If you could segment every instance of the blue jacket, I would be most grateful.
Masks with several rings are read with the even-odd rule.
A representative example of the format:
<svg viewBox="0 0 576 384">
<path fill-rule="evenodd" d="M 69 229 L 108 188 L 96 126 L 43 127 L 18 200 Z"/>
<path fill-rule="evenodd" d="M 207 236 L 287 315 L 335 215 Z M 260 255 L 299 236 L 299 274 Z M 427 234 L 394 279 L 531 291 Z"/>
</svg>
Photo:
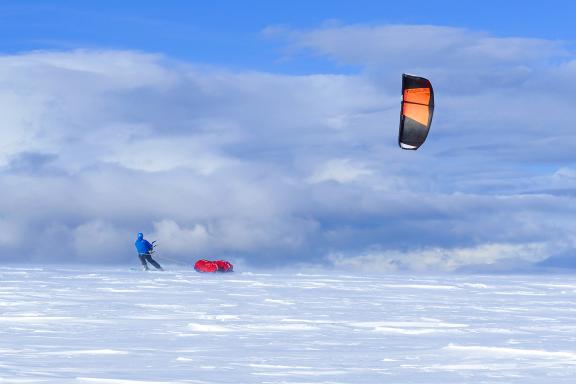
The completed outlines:
<svg viewBox="0 0 576 384">
<path fill-rule="evenodd" d="M 143 234 L 139 233 L 137 239 L 135 243 L 135 246 L 139 254 L 146 254 L 150 252 L 153 248 L 152 244 L 143 238 Z"/>
</svg>

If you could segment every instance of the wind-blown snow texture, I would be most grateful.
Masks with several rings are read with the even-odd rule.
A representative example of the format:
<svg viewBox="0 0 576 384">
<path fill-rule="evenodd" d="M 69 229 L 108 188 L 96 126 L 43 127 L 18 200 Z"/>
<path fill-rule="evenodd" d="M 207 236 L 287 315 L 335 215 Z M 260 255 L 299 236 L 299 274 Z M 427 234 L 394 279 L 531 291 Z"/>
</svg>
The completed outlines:
<svg viewBox="0 0 576 384">
<path fill-rule="evenodd" d="M 436 277 L 346 275 L 338 272 L 318 274 L 237 273 L 226 275 L 200 275 L 190 270 L 147 273 L 135 270 L 101 269 L 93 271 L 75 269 L 0 268 L 0 382 L 21 383 L 379 383 L 576 383 L 576 276 L 446 276 Z"/>
</svg>

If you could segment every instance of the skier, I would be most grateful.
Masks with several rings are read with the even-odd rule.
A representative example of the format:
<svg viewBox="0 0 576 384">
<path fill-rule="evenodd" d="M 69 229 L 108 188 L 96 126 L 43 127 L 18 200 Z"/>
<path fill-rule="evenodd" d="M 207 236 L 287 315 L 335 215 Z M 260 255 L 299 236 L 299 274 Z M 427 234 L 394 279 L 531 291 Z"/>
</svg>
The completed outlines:
<svg viewBox="0 0 576 384">
<path fill-rule="evenodd" d="M 153 243 L 152 244 L 143 238 L 143 234 L 138 232 L 138 237 L 135 243 L 135 246 L 138 252 L 138 256 L 140 260 L 145 271 L 149 270 L 147 263 L 148 262 L 154 266 L 158 270 L 163 270 L 159 263 L 155 261 L 152 257 L 152 253 L 154 248 Z"/>
</svg>

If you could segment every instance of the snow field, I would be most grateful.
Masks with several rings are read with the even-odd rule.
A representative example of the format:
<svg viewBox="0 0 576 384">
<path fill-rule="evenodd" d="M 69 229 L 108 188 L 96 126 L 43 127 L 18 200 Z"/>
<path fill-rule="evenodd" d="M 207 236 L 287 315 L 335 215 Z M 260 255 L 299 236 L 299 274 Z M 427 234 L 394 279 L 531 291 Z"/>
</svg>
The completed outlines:
<svg viewBox="0 0 576 384">
<path fill-rule="evenodd" d="M 358 275 L 330 272 L 314 274 L 284 273 L 243 273 L 202 275 L 190 270 L 145 273 L 140 271 L 105 268 L 91 271 L 86 268 L 16 268 L 2 267 L 0 273 L 0 383 L 98 383 L 131 384 L 176 383 L 292 383 L 539 383 L 572 384 L 576 382 L 576 277 L 567 275 L 515 276 L 450 276 Z"/>
</svg>

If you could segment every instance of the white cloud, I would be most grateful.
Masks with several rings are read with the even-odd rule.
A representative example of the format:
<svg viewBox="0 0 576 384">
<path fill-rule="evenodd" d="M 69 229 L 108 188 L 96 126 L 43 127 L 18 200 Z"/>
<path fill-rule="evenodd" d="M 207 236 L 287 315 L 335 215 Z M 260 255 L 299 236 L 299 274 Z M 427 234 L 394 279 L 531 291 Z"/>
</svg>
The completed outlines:
<svg viewBox="0 0 576 384">
<path fill-rule="evenodd" d="M 166 138 L 146 139 L 126 144 L 120 148 L 116 148 L 114 152 L 104 158 L 104 160 L 114 162 L 126 168 L 151 172 L 169 171 L 176 168 L 188 168 L 204 175 L 209 175 L 220 169 L 237 165 L 236 160 L 214 150 L 215 145 L 202 138 L 185 138 L 178 140 Z"/>
<path fill-rule="evenodd" d="M 93 220 L 82 224 L 72 230 L 74 255 L 75 254 L 78 261 L 93 263 L 105 263 L 113 261 L 124 260 L 126 253 L 122 251 L 126 250 L 126 232 L 108 223 L 97 220 Z M 56 249 L 50 252 L 59 252 Z"/>
<path fill-rule="evenodd" d="M 320 165 L 308 179 L 312 183 L 319 183 L 327 181 L 333 181 L 341 183 L 345 183 L 353 181 L 360 177 L 372 174 L 373 172 L 364 165 L 360 163 L 355 162 L 350 159 L 332 159 Z"/>
<path fill-rule="evenodd" d="M 252 220 L 245 218 L 224 218 L 217 220 L 212 220 L 205 224 L 194 224 L 187 226 L 183 226 L 172 220 L 166 219 L 154 223 L 154 230 L 149 237 L 158 240 L 161 252 L 170 255 L 179 255 L 186 254 L 191 257 L 213 257 L 222 253 L 229 254 L 238 254 L 244 252 L 256 253 L 255 257 L 261 252 L 267 253 L 280 247 L 284 253 L 286 249 L 294 249 L 300 247 L 317 228 L 315 223 L 303 220 L 286 219 L 285 223 L 273 218 L 266 221 Z"/>
<path fill-rule="evenodd" d="M 11 247 L 19 244 L 23 239 L 23 233 L 22 229 L 18 223 L 14 221 L 6 219 L 0 219 L 0 245 L 3 247 Z"/>
<path fill-rule="evenodd" d="M 348 26 L 284 32 L 293 47 L 303 47 L 343 62 L 360 65 L 367 70 L 355 75 L 281 75 L 253 72 L 234 72 L 173 61 L 156 55 L 119 51 L 42 52 L 0 57 L 0 190 L 0 243 L 21 259 L 49 261 L 133 261 L 135 233 L 142 231 L 160 241 L 162 251 L 178 259 L 225 254 L 244 258 L 248 263 L 276 265 L 297 261 L 322 262 L 328 253 L 342 266 L 364 260 L 355 257 L 373 244 L 390 251 L 361 254 L 388 268 L 452 270 L 478 264 L 532 263 L 573 243 L 574 152 L 567 143 L 573 141 L 571 90 L 576 83 L 573 54 L 555 41 L 501 37 L 461 29 L 429 26 Z M 397 146 L 400 72 L 404 70 L 421 70 L 433 77 L 437 97 L 434 123 L 427 143 L 417 152 L 400 151 Z M 43 250 L 47 245 L 59 249 L 57 254 Z"/>
<path fill-rule="evenodd" d="M 265 34 L 272 37 L 281 37 L 287 39 L 293 53 L 299 49 L 308 49 L 315 53 L 325 55 L 347 64 L 356 64 L 364 66 L 399 65 L 410 68 L 416 68 L 446 66 L 452 68 L 464 65 L 480 68 L 495 64 L 516 65 L 545 61 L 552 57 L 568 55 L 566 48 L 558 42 L 534 38 L 498 37 L 489 34 L 461 28 L 427 25 L 330 25 L 322 28 L 303 30 L 271 27 L 265 30 Z"/>
<path fill-rule="evenodd" d="M 541 261 L 550 255 L 550 251 L 545 244 L 537 243 L 515 244 L 493 244 L 489 243 L 474 247 L 452 248 L 429 248 L 403 252 L 397 251 L 369 250 L 357 256 L 340 254 L 332 254 L 327 257 L 335 268 L 351 269 L 366 272 L 397 272 L 401 271 L 422 272 L 428 271 L 445 272 L 453 272 L 463 267 L 473 266 L 477 268 L 489 266 L 496 266 L 500 264 L 520 266 L 526 266 Z"/>
<path fill-rule="evenodd" d="M 174 221 L 166 219 L 159 222 L 154 223 L 154 231 L 151 236 L 153 238 L 160 239 L 158 244 L 161 248 L 163 252 L 174 253 L 183 253 L 188 252 L 195 255 L 200 255 L 214 247 L 213 244 L 215 240 L 209 233 L 205 226 L 197 224 L 190 228 L 183 228 Z"/>
</svg>

